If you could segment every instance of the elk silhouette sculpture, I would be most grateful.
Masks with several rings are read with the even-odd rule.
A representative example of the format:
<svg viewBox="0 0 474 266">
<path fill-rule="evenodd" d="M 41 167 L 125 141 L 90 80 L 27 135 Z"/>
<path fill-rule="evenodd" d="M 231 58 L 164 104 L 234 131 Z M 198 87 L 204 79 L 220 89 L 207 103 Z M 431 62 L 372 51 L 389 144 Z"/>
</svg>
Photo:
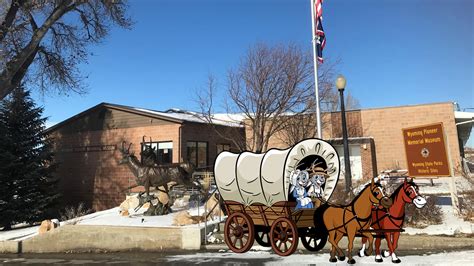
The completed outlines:
<svg viewBox="0 0 474 266">
<path fill-rule="evenodd" d="M 199 187 L 198 184 L 192 182 L 192 175 L 194 168 L 190 163 L 178 163 L 162 165 L 148 165 L 142 164 L 134 154 L 129 152 L 133 143 L 129 144 L 128 149 L 125 149 L 125 141 L 123 141 L 121 146 L 119 149 L 122 154 L 122 158 L 118 164 L 127 164 L 129 168 L 136 178 L 136 184 L 127 188 L 128 189 L 140 186 L 144 186 L 147 200 L 150 198 L 149 192 L 151 187 L 154 187 L 158 190 L 167 194 L 173 185 L 183 185 L 186 187 Z M 164 190 L 159 189 L 163 186 Z"/>
</svg>

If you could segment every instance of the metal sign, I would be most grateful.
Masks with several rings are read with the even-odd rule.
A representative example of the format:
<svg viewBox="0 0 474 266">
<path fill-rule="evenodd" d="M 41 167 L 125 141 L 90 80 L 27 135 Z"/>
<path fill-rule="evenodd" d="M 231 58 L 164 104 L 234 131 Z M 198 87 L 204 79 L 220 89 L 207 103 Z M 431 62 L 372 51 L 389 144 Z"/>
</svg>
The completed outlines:
<svg viewBox="0 0 474 266">
<path fill-rule="evenodd" d="M 441 176 L 451 176 L 448 159 L 446 151 L 445 141 L 442 123 L 434 124 L 402 129 L 406 154 L 408 172 L 410 176 L 436 177 Z"/>
</svg>

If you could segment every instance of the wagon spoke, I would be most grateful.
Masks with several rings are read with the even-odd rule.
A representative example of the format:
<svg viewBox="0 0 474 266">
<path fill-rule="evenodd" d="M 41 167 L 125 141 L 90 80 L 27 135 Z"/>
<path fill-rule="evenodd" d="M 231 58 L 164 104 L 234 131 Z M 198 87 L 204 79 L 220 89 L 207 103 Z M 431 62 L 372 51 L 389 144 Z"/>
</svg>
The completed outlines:
<svg viewBox="0 0 474 266">
<path fill-rule="evenodd" d="M 279 232 L 283 231 L 282 223 L 278 223 L 278 228 L 280 229 Z"/>
<path fill-rule="evenodd" d="M 236 247 L 237 239 L 238 239 L 236 236 L 232 242 L 233 246 Z"/>
<path fill-rule="evenodd" d="M 235 218 L 233 220 L 236 225 L 240 225 L 240 224 L 237 217 L 233 217 Z"/>
<path fill-rule="evenodd" d="M 279 241 L 279 236 L 278 235 L 274 235 L 273 238 L 274 242 L 277 243 L 275 242 Z"/>
<path fill-rule="evenodd" d="M 243 246 L 243 242 L 242 238 L 239 238 L 240 246 L 241 249 Z"/>
<path fill-rule="evenodd" d="M 243 228 L 243 233 L 249 233 L 249 228 L 248 227 L 244 229 Z"/>
<path fill-rule="evenodd" d="M 285 250 L 286 252 L 288 249 L 288 247 L 286 242 L 284 242 Z"/>
<path fill-rule="evenodd" d="M 281 250 L 283 250 L 281 248 L 284 243 L 285 242 L 281 241 L 280 242 L 278 246 L 278 249 Z"/>
</svg>

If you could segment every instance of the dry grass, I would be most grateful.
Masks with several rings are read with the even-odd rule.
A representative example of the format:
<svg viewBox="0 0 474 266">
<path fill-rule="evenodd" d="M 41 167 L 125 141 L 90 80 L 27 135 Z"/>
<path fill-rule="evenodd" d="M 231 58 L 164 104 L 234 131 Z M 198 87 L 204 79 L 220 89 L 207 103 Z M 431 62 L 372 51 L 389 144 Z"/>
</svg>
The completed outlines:
<svg viewBox="0 0 474 266">
<path fill-rule="evenodd" d="M 405 210 L 406 211 L 405 216 L 405 224 L 414 227 L 419 228 L 423 228 L 429 225 L 437 224 L 441 224 L 443 215 L 440 207 L 436 205 L 437 200 L 436 196 L 432 195 L 426 197 L 427 203 L 423 208 L 419 209 L 413 204 L 407 204 Z"/>
<path fill-rule="evenodd" d="M 464 219 L 464 220 L 474 222 L 474 190 L 472 190 L 461 193 L 462 197 L 460 201 L 460 210 L 461 214 Z"/>
<path fill-rule="evenodd" d="M 80 220 L 79 218 L 85 215 L 92 213 L 92 210 L 85 207 L 84 203 L 81 202 L 77 207 L 71 206 L 66 207 L 64 210 L 60 212 L 61 217 L 61 221 L 71 221 L 67 224 L 73 224 L 71 225 L 77 224 Z"/>
<path fill-rule="evenodd" d="M 461 198 L 459 202 L 460 204 L 460 208 L 461 216 L 467 221 L 474 221 L 474 188 L 473 190 L 474 184 L 474 179 L 466 174 L 462 175 L 470 184 L 470 188 L 467 190 L 460 193 L 462 197 Z"/>
</svg>

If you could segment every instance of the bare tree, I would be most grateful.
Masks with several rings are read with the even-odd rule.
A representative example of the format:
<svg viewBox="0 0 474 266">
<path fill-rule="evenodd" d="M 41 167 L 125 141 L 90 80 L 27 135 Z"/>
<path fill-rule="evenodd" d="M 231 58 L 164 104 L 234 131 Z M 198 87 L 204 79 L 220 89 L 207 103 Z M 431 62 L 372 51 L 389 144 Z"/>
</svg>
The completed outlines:
<svg viewBox="0 0 474 266">
<path fill-rule="evenodd" d="M 245 150 L 260 152 L 267 150 L 270 138 L 287 127 L 294 116 L 301 117 L 314 109 L 314 96 L 312 56 L 309 52 L 305 52 L 295 45 L 282 45 L 270 46 L 263 44 L 258 44 L 253 47 L 241 58 L 241 62 L 235 69 L 231 69 L 228 73 L 226 93 L 224 108 L 227 113 L 241 114 L 247 130 Z M 325 101 L 325 95 L 331 90 L 335 64 L 326 64 L 319 73 L 319 80 L 321 101 Z M 215 90 L 215 85 L 209 87 L 206 93 L 201 93 L 198 101 L 204 115 L 211 118 L 213 107 L 213 94 Z"/>
<path fill-rule="evenodd" d="M 328 94 L 327 101 L 326 106 L 325 104 L 326 110 L 324 111 L 332 112 L 340 110 L 340 99 L 339 92 L 334 88 L 332 93 Z M 356 98 L 348 91 L 349 92 L 345 92 L 345 109 L 348 110 L 352 110 L 360 108 L 360 104 L 358 99 Z"/>
<path fill-rule="evenodd" d="M 196 96 L 197 102 L 200 108 L 200 114 L 199 118 L 204 119 L 207 123 L 219 137 L 228 141 L 232 142 L 234 146 L 240 151 L 245 151 L 247 147 L 244 131 L 245 131 L 244 125 L 241 120 L 241 119 L 234 117 L 230 114 L 228 116 L 220 118 L 221 122 L 228 122 L 228 127 L 220 125 L 214 122 L 219 119 L 215 116 L 213 108 L 214 107 L 213 103 L 215 94 L 217 89 L 216 80 L 214 76 L 210 75 L 208 77 L 207 88 L 199 91 Z"/>
<path fill-rule="evenodd" d="M 98 43 L 107 35 L 112 25 L 128 29 L 131 25 L 131 21 L 126 15 L 126 4 L 119 0 L 64 0 L 60 1 L 46 0 L 5 0 L 0 2 L 0 98 L 1 100 L 23 81 L 27 82 L 43 91 L 53 88 L 65 93 L 69 91 L 84 92 L 83 77 L 79 72 L 78 65 L 87 62 L 87 53 L 86 49 L 89 44 Z"/>
<path fill-rule="evenodd" d="M 314 137 L 317 135 L 316 122 L 316 111 L 314 90 L 314 86 L 311 87 L 312 94 L 307 103 L 306 112 L 299 114 L 291 114 L 284 120 L 283 129 L 274 136 L 289 146 L 293 145 L 304 139 Z M 339 64 L 339 60 L 333 61 L 329 59 L 326 59 L 324 64 L 318 64 L 318 85 L 321 110 L 323 112 L 327 112 L 332 110 L 334 105 L 339 103 L 333 99 L 337 99 L 337 93 L 334 88 L 334 82 L 336 74 L 337 65 Z M 322 130 L 327 127 L 327 122 L 324 113 L 321 116 L 322 121 L 321 122 Z M 314 79 L 310 81 L 314 84 Z"/>
</svg>

